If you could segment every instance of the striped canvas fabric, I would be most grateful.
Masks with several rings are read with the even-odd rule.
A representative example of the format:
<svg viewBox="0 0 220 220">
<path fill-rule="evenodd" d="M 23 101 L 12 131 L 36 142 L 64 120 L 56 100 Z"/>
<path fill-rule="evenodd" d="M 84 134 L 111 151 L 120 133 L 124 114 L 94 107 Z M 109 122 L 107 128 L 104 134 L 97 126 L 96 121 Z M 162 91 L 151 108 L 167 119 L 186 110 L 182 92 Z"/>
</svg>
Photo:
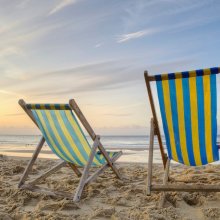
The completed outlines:
<svg viewBox="0 0 220 220">
<path fill-rule="evenodd" d="M 83 166 L 87 163 L 91 151 L 91 147 L 86 138 L 74 114 L 70 109 L 69 105 L 65 105 L 53 104 L 54 105 L 46 104 L 28 104 L 27 108 L 31 110 L 38 125 L 47 143 L 53 152 L 60 158 L 65 161 L 73 163 L 78 166 Z M 93 166 L 99 166 L 107 162 L 101 153 L 97 152 L 94 158 L 93 162 Z M 113 152 L 108 152 L 110 158 L 116 154 Z"/>
<path fill-rule="evenodd" d="M 217 113 L 216 80 L 216 74 L 219 73 L 219 68 L 212 68 L 210 69 L 198 70 L 194 71 L 174 73 L 160 75 L 156 75 L 155 78 L 156 82 L 160 108 L 167 147 L 168 155 L 169 158 L 186 165 L 195 166 L 204 165 L 219 160 L 219 157 L 217 145 Z"/>
</svg>

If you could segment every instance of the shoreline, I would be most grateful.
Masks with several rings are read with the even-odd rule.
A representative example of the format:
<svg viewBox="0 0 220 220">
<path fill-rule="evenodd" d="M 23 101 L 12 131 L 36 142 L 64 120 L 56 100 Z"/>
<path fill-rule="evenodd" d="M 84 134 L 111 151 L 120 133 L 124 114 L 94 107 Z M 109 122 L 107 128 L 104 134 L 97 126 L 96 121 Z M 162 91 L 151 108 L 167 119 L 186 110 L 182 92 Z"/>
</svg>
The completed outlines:
<svg viewBox="0 0 220 220">
<path fill-rule="evenodd" d="M 118 162 L 133 163 L 140 163 L 147 164 L 148 160 L 148 153 L 149 153 L 148 149 L 144 149 L 140 148 L 139 149 L 119 148 L 106 148 L 106 150 L 111 151 L 122 151 L 123 155 L 117 160 Z M 24 158 L 31 158 L 36 147 L 35 146 L 30 149 L 26 149 L 30 147 L 20 147 L 20 150 L 18 150 L 18 147 L 11 147 L 9 150 L 7 146 L 0 146 L 0 154 L 4 155 L 8 157 L 13 157 L 13 158 L 17 157 L 21 159 Z M 41 159 L 59 159 L 50 149 L 49 147 L 45 145 L 44 149 L 40 152 L 39 157 Z M 162 161 L 159 148 L 154 150 L 153 159 L 154 163 L 156 164 L 160 164 L 163 162 Z M 211 164 L 212 165 L 219 165 L 220 161 L 216 161 Z M 172 160 L 172 164 L 178 164 L 178 163 Z M 220 155 L 220 150 L 219 153 Z"/>
<path fill-rule="evenodd" d="M 118 159 L 118 162 L 129 162 L 133 163 L 134 162 L 147 163 L 148 157 L 148 150 L 140 150 L 122 149 L 118 148 L 116 149 L 110 148 L 106 148 L 106 150 L 113 151 L 118 151 L 122 150 L 123 151 L 123 155 Z M 36 147 L 32 147 L 31 149 L 26 149 L 29 147 L 20 147 L 19 151 L 17 147 L 11 147 L 9 150 L 9 148 L 5 146 L 3 147 L 4 146 L 0 147 L 0 154 L 7 155 L 5 156 L 12 157 L 28 158 L 32 157 L 32 155 Z M 47 146 L 46 145 L 39 155 L 39 158 L 52 159 L 58 159 L 58 158 L 55 154 L 51 152 L 50 148 Z M 154 156 L 154 160 L 156 163 L 160 163 L 161 161 L 160 152 L 159 154 L 159 149 L 157 150 L 155 150 Z"/>
</svg>

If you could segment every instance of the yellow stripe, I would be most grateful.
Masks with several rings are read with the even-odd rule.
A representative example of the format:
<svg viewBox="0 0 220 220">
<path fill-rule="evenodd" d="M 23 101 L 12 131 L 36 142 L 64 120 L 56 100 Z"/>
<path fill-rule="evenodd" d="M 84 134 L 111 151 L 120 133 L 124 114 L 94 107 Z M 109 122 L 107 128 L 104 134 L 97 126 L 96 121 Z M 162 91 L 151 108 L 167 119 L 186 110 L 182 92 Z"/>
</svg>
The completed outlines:
<svg viewBox="0 0 220 220">
<path fill-rule="evenodd" d="M 81 143 L 84 148 L 85 151 L 88 156 L 90 155 L 91 150 L 90 146 L 89 146 L 87 141 L 86 141 L 84 136 L 81 131 L 79 127 L 73 118 L 72 113 L 71 111 L 65 111 L 67 118 L 72 126 L 74 131 L 75 131 L 75 132 Z M 95 156 L 93 162 L 98 165 L 101 165 L 99 161 L 98 161 L 96 157 Z"/>
<path fill-rule="evenodd" d="M 164 101 L 166 116 L 168 128 L 170 138 L 170 142 L 172 154 L 173 159 L 176 161 L 178 161 L 178 157 L 177 156 L 175 140 L 173 128 L 172 115 L 171 108 L 170 97 L 169 84 L 169 80 L 166 80 L 162 81 L 162 84 L 164 96 Z M 168 75 L 163 75 L 166 76 Z"/>
<path fill-rule="evenodd" d="M 210 77 L 211 76 L 207 75 L 203 77 L 204 96 L 204 103 L 205 121 L 205 139 L 207 159 L 209 163 L 212 162 L 213 162 L 212 141 L 212 135 L 211 118 L 211 94 L 210 81 Z M 210 72 L 209 68 L 208 70 L 207 68 L 206 72 Z"/>
<path fill-rule="evenodd" d="M 60 107 L 61 110 L 65 110 L 66 108 L 65 109 L 65 104 L 61 104 Z"/>
<path fill-rule="evenodd" d="M 50 108 L 51 110 L 55 110 L 55 105 L 54 104 L 50 104 Z"/>
<path fill-rule="evenodd" d="M 49 110 L 48 112 L 46 109 L 45 113 L 47 117 L 52 130 L 56 138 L 63 150 L 74 163 L 78 164 L 77 162 L 69 151 L 66 147 L 63 141 L 60 136 L 58 131 L 57 130 L 55 126 L 55 124 L 51 115 L 51 111 Z"/>
<path fill-rule="evenodd" d="M 53 148 L 57 154 L 57 155 L 61 156 L 59 157 L 66 161 L 69 161 L 60 151 L 57 147 L 53 140 L 53 138 L 51 136 L 49 131 L 48 130 L 42 115 L 41 111 L 37 111 L 37 110 L 35 111 L 39 118 L 41 122 L 45 132 L 49 140 L 52 145 Z"/>
<path fill-rule="evenodd" d="M 162 80 L 167 80 L 168 78 L 168 74 L 164 73 L 166 74 L 162 74 L 161 76 Z"/>
<path fill-rule="evenodd" d="M 178 118 L 179 132 L 180 144 L 183 158 L 184 164 L 189 165 L 190 165 L 188 154 L 186 141 L 185 126 L 184 110 L 183 93 L 182 83 L 182 79 L 176 79 L 175 82 L 176 88 L 177 106 Z"/>
<path fill-rule="evenodd" d="M 87 162 L 87 161 L 83 156 L 79 150 L 76 144 L 72 138 L 62 118 L 62 114 L 61 116 L 60 111 L 55 111 L 55 114 L 62 130 L 69 144 L 72 148 L 75 153 L 80 161 L 84 164 L 88 163 Z"/>
<path fill-rule="evenodd" d="M 205 75 L 211 75 L 211 71 L 210 68 L 206 68 L 208 69 L 203 69 L 204 76 Z"/>
<path fill-rule="evenodd" d="M 196 77 L 191 77 L 193 78 L 189 78 L 189 83 L 190 97 L 191 115 L 191 123 L 192 135 L 193 149 L 195 161 L 196 165 L 200 165 L 202 164 L 200 154 L 199 136 L 198 119 L 198 115 L 197 100 Z M 196 76 L 196 71 L 190 71 L 190 74 L 193 75 L 195 74 Z"/>
</svg>

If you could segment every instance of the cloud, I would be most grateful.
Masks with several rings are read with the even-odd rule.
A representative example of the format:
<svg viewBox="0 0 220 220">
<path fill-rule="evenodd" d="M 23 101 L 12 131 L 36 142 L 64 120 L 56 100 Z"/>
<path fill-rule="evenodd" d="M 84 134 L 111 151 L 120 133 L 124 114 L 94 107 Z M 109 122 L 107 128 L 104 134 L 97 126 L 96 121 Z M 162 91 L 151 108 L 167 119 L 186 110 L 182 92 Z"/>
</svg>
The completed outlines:
<svg viewBox="0 0 220 220">
<path fill-rule="evenodd" d="M 219 17 L 215 15 L 211 16 L 210 16 L 207 18 L 201 17 L 203 18 L 196 18 L 189 20 L 184 20 L 180 22 L 176 23 L 168 24 L 164 24 L 162 27 L 161 25 L 154 28 L 151 28 L 130 33 L 126 34 L 119 35 L 117 39 L 117 43 L 123 43 L 132 40 L 142 38 L 146 36 L 161 33 L 168 33 L 185 31 L 193 28 L 203 26 L 213 22 Z"/>
<path fill-rule="evenodd" d="M 111 60 L 102 62 L 83 64 L 72 68 L 48 72 L 49 73 L 44 72 L 36 74 L 30 74 L 25 78 L 18 78 L 9 85 L 2 87 L 7 91 L 15 91 L 20 94 L 23 94 L 27 97 L 31 96 L 36 98 L 39 97 L 58 97 L 87 94 L 93 92 L 103 92 L 109 90 L 117 90 L 125 88 L 129 88 L 143 84 L 143 73 L 144 69 L 148 69 L 150 74 L 155 73 L 160 73 L 166 71 L 171 71 L 182 70 L 182 68 L 190 68 L 195 60 L 193 60 L 188 57 L 180 60 L 167 61 L 166 63 L 156 63 L 153 65 L 140 65 L 139 61 L 131 60 L 127 59 L 123 60 Z"/>
<path fill-rule="evenodd" d="M 11 114 L 6 114 L 3 116 L 10 116 L 8 117 L 13 116 L 18 116 L 25 115 L 25 113 L 13 113 Z"/>
<path fill-rule="evenodd" d="M 132 62 L 127 59 L 126 61 L 110 60 L 111 61 L 99 62 L 90 64 L 86 64 L 68 69 L 60 70 L 47 73 L 39 73 L 35 75 L 29 73 L 29 77 L 21 79 L 17 79 L 16 81 L 5 87 L 5 90 L 10 89 L 16 88 L 16 91 L 22 94 L 26 94 L 37 97 L 39 96 L 50 97 L 55 95 L 60 96 L 73 94 L 79 94 L 87 92 L 101 91 L 121 88 L 130 83 L 135 82 L 138 80 L 140 81 L 142 75 L 140 73 L 139 77 L 133 72 L 138 72 L 132 66 Z"/>
<path fill-rule="evenodd" d="M 123 43 L 130 40 L 141 38 L 147 35 L 148 35 L 152 34 L 156 32 L 156 30 L 150 29 L 148 30 L 143 30 L 127 34 L 120 35 L 118 38 L 117 43 Z"/>
<path fill-rule="evenodd" d="M 97 48 L 101 47 L 103 44 L 104 43 L 99 43 L 97 44 L 93 47 Z"/>
<path fill-rule="evenodd" d="M 12 92 L 4 90 L 0 90 L 0 94 L 10 95 L 14 95 L 13 96 L 15 95 L 18 96 L 19 94 Z"/>
<path fill-rule="evenodd" d="M 1 57 L 6 57 L 12 55 L 19 55 L 19 56 L 23 55 L 23 53 L 22 49 L 16 46 L 6 46 L 0 49 L 2 49 L 0 52 L 0 57 L 3 58 Z"/>
<path fill-rule="evenodd" d="M 50 15 L 54 14 L 68 6 L 72 5 L 72 4 L 76 3 L 76 0 L 63 0 L 58 4 L 50 11 L 48 15 Z"/>
</svg>

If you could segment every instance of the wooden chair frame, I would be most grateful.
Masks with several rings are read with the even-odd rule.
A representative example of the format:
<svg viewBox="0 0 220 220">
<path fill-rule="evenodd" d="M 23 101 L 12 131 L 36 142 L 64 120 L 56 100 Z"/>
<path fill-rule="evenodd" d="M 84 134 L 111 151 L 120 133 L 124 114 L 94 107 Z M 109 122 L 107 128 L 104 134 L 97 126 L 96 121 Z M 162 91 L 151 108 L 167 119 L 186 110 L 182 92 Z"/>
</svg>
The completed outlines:
<svg viewBox="0 0 220 220">
<path fill-rule="evenodd" d="M 71 99 L 69 102 L 70 109 L 74 111 L 77 116 L 82 124 L 85 128 L 94 142 L 92 146 L 90 154 L 89 159 L 82 172 L 81 172 L 77 166 L 72 163 L 69 163 L 65 161 L 62 161 L 35 179 L 30 181 L 26 184 L 25 183 L 40 152 L 45 142 L 45 138 L 42 136 L 34 152 L 32 157 L 27 166 L 18 184 L 18 188 L 31 190 L 37 192 L 42 192 L 52 196 L 56 196 L 69 198 L 76 202 L 80 200 L 84 187 L 89 183 L 93 181 L 102 173 L 109 167 L 111 168 L 117 177 L 117 178 L 122 179 L 121 175 L 115 165 L 115 161 L 123 154 L 120 150 L 116 155 L 114 155 L 111 159 L 108 154 L 104 148 L 100 140 L 100 136 L 95 134 L 94 130 L 92 128 L 81 111 L 74 99 Z M 75 173 L 79 178 L 80 176 L 80 181 L 74 196 L 64 192 L 52 191 L 41 187 L 35 186 L 40 182 L 54 173 L 64 166 L 69 166 Z M 89 171 L 91 167 L 94 157 L 98 148 L 100 152 L 102 153 L 107 162 L 98 169 L 93 174 L 89 176 Z M 26 107 L 25 101 L 21 99 L 19 102 L 20 105 L 27 114 L 36 125 L 38 128 L 37 122 L 36 122 L 31 110 Z"/>
<path fill-rule="evenodd" d="M 220 184 L 218 185 L 208 185 L 202 184 L 198 185 L 198 184 L 194 185 L 180 184 L 177 185 L 173 184 L 169 184 L 170 179 L 169 178 L 169 174 L 171 161 L 168 157 L 164 150 L 163 146 L 160 132 L 155 108 L 150 84 L 151 81 L 155 81 L 155 77 L 153 76 L 149 76 L 147 71 L 144 72 L 144 73 L 146 85 L 150 102 L 153 118 L 151 118 L 150 127 L 150 136 L 149 151 L 148 166 L 147 187 L 147 195 L 151 195 L 151 191 L 160 191 L 164 192 L 162 193 L 159 205 L 161 207 L 163 207 L 165 202 L 166 194 L 165 192 L 170 191 L 176 191 L 197 192 L 220 192 Z M 163 180 L 163 184 L 159 184 L 155 185 L 152 184 L 152 178 L 153 158 L 153 154 L 154 140 L 155 136 L 157 136 L 159 144 L 161 154 L 164 168 L 165 170 Z M 193 77 L 195 76 L 191 76 L 189 77 Z"/>
</svg>

